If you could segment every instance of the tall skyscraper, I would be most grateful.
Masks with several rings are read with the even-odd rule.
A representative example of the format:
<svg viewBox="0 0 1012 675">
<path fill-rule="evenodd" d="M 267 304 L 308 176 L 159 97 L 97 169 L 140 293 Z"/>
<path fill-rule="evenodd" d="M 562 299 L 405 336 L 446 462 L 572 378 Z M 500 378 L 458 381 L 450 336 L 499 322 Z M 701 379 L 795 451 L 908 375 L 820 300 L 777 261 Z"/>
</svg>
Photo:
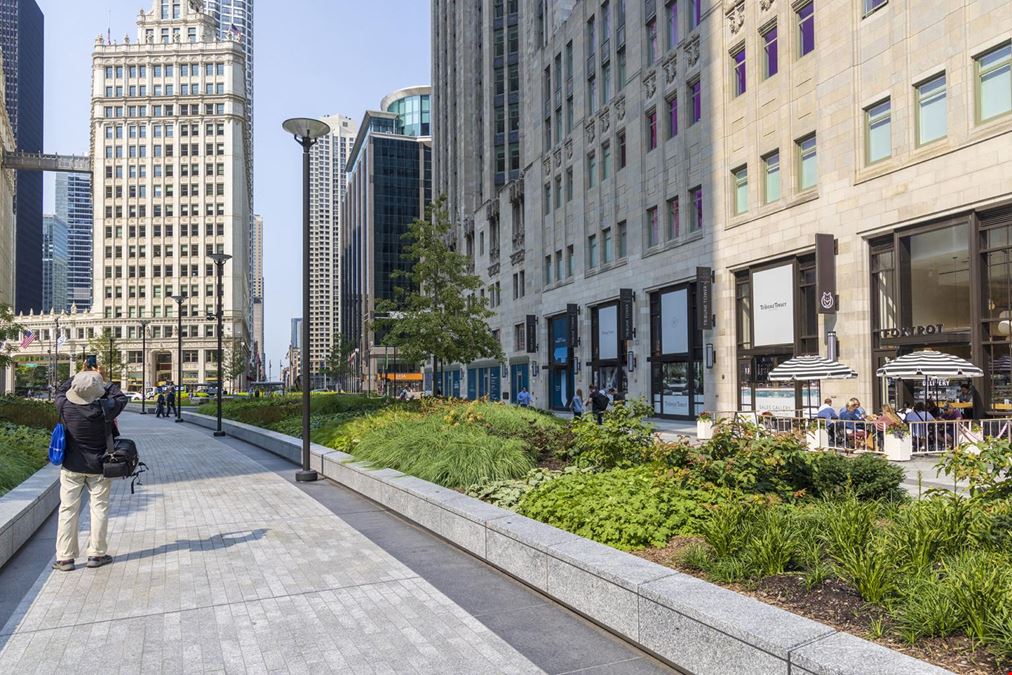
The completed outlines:
<svg viewBox="0 0 1012 675">
<path fill-rule="evenodd" d="M 43 147 L 44 71 L 44 15 L 35 0 L 0 0 L 0 49 L 3 53 L 3 71 L 6 88 L 6 106 L 13 130 L 16 148 L 21 151 L 41 152 Z M 42 239 L 43 178 L 41 173 L 20 171 L 17 175 L 15 211 L 16 215 L 16 281 L 15 306 L 18 311 L 42 310 L 42 270 L 41 261 Z"/>
<path fill-rule="evenodd" d="M 310 218 L 311 259 L 310 286 L 311 353 L 307 362 L 313 381 L 313 387 L 323 387 L 335 384 L 321 372 L 340 332 L 341 302 L 340 277 L 342 207 L 347 187 L 347 160 L 355 140 L 356 124 L 349 118 L 339 114 L 322 118 L 331 128 L 331 134 L 320 139 L 311 149 Z"/>
<path fill-rule="evenodd" d="M 16 190 L 15 172 L 4 168 L 0 173 L 0 304 L 12 306 L 14 301 L 16 278 L 16 235 L 15 212 Z M 0 152 L 11 152 L 15 150 L 13 131 L 9 120 L 6 106 L 3 104 L 5 95 L 5 79 L 0 77 Z M 0 392 L 5 392 L 6 378 L 0 370 Z M 3 59 L 3 54 L 0 50 L 0 64 Z"/>
<path fill-rule="evenodd" d="M 56 215 L 68 225 L 68 259 L 67 282 L 68 307 L 75 305 L 79 311 L 87 311 L 92 304 L 93 222 L 92 178 L 90 174 L 57 173 L 55 179 L 55 193 Z"/>
<path fill-rule="evenodd" d="M 42 291 L 44 312 L 54 309 L 58 312 L 67 308 L 68 286 L 68 226 L 65 220 L 56 215 L 43 215 L 43 242 L 42 257 L 43 287 Z"/>
<path fill-rule="evenodd" d="M 253 315 L 252 331 L 253 349 L 253 356 L 252 361 L 254 376 L 258 381 L 265 380 L 264 373 L 266 367 L 264 352 L 264 287 L 263 264 L 263 217 L 255 214 L 254 219 L 252 250 L 252 269 L 253 283 L 251 291 Z"/>
<path fill-rule="evenodd" d="M 403 88 L 388 95 L 381 101 L 380 110 L 366 112 L 348 159 L 348 188 L 342 217 L 341 306 L 341 332 L 359 350 L 352 362 L 356 370 L 356 386 L 372 391 L 386 389 L 386 383 L 404 382 L 418 376 L 417 364 L 399 363 L 395 350 L 383 346 L 372 322 L 377 302 L 395 300 L 395 272 L 407 270 L 403 257 L 404 235 L 412 221 L 424 215 L 426 205 L 432 200 L 430 113 L 430 86 Z"/>
</svg>

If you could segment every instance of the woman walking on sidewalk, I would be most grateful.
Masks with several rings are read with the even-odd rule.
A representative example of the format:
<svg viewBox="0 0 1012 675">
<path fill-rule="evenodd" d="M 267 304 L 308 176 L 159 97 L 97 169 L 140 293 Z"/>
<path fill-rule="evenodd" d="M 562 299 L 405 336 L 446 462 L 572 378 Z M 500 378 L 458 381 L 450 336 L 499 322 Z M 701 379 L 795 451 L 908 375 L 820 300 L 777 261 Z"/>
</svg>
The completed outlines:
<svg viewBox="0 0 1012 675">
<path fill-rule="evenodd" d="M 54 401 L 58 415 L 65 427 L 66 443 L 65 455 L 60 474 L 60 505 L 54 569 L 61 571 L 75 570 L 75 558 L 79 555 L 78 524 L 82 494 L 86 486 L 89 493 L 91 528 L 87 567 L 100 567 L 113 561 L 107 553 L 108 514 L 111 479 L 103 477 L 103 457 L 112 443 L 112 422 L 126 406 L 127 399 L 116 384 L 105 384 L 99 369 L 86 363 L 83 370 L 59 387 Z"/>
</svg>

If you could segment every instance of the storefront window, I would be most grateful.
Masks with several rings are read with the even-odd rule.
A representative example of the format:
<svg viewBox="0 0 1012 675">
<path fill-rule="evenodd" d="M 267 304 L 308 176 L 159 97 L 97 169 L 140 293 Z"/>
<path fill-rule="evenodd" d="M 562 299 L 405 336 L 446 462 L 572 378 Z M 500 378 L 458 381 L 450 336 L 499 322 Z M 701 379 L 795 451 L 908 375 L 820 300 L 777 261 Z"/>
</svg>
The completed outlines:
<svg viewBox="0 0 1012 675">
<path fill-rule="evenodd" d="M 970 313 L 970 285 L 968 243 L 968 228 L 964 223 L 910 236 L 906 239 L 909 261 L 910 322 L 912 326 L 933 326 L 941 324 L 946 332 L 969 328 L 971 322 Z"/>
<path fill-rule="evenodd" d="M 620 363 L 621 353 L 618 337 L 618 304 L 611 304 L 592 309 L 591 317 L 592 323 L 592 383 L 606 389 L 614 388 L 618 391 L 624 392 L 626 388 Z"/>
<path fill-rule="evenodd" d="M 568 320 L 566 315 L 561 315 L 549 319 L 549 329 L 551 350 L 550 357 L 549 405 L 553 409 L 565 409 L 571 397 L 571 386 L 569 368 Z"/>
<path fill-rule="evenodd" d="M 702 334 L 695 326 L 695 287 L 690 285 L 653 293 L 650 297 L 651 325 L 651 344 L 652 404 L 657 415 L 692 418 L 702 412 L 704 403 L 704 374 L 702 360 Z"/>
</svg>

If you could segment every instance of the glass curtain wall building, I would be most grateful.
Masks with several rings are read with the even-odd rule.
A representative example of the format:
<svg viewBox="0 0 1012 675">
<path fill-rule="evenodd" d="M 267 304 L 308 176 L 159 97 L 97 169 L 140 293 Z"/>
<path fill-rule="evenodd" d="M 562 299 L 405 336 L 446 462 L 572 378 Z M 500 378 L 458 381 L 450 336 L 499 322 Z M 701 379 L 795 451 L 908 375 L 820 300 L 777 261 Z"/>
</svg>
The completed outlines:
<svg viewBox="0 0 1012 675">
<path fill-rule="evenodd" d="M 53 310 L 60 312 L 67 306 L 68 288 L 68 225 L 63 219 L 55 215 L 45 215 L 43 219 L 43 234 L 42 267 L 43 276 L 42 301 L 46 311 Z"/>
<path fill-rule="evenodd" d="M 56 193 L 55 198 L 57 217 L 66 223 L 68 228 L 67 283 L 67 310 L 76 305 L 78 311 L 86 311 L 91 308 L 92 278 L 93 204 L 92 195 L 92 180 L 90 174 L 58 173 L 55 178 Z"/>
</svg>

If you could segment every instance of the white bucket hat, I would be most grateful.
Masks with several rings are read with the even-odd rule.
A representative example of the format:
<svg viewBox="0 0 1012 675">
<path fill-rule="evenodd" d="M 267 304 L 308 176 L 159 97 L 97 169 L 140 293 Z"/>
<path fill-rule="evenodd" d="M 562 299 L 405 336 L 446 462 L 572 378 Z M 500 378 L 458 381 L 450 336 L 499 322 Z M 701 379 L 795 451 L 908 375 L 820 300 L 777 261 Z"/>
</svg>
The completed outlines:
<svg viewBox="0 0 1012 675">
<path fill-rule="evenodd" d="M 105 392 L 105 386 L 101 374 L 96 371 L 84 371 L 76 374 L 66 395 L 68 400 L 73 403 L 79 405 L 88 405 L 102 396 Z"/>
</svg>

